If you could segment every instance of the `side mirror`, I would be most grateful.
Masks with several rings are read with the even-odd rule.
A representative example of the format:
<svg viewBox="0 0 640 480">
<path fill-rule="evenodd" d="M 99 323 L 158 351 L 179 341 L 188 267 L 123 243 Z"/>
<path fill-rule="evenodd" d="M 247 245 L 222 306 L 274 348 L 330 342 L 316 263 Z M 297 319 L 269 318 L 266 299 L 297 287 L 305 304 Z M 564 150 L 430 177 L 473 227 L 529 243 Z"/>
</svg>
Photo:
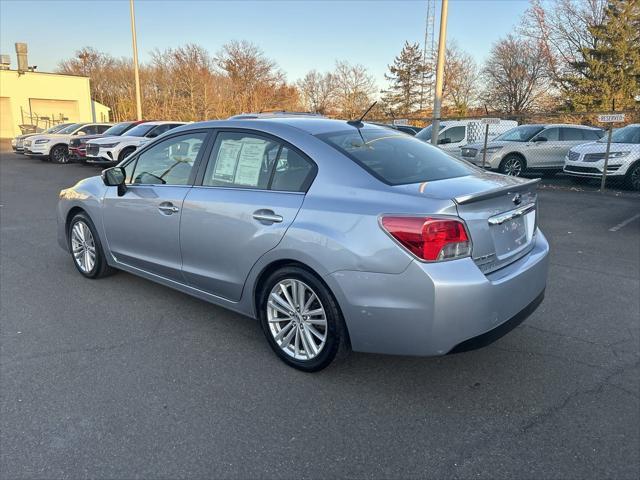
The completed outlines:
<svg viewBox="0 0 640 480">
<path fill-rule="evenodd" d="M 438 144 L 449 144 L 451 143 L 451 139 L 449 138 L 443 138 L 438 140 Z"/>
<path fill-rule="evenodd" d="M 126 187 L 125 183 L 126 175 L 124 167 L 115 167 L 109 168 L 102 171 L 101 176 L 103 183 L 107 186 L 114 186 L 118 187 L 118 196 L 122 196 L 126 191 Z"/>
<path fill-rule="evenodd" d="M 82 131 L 80 131 L 76 133 L 76 135 L 81 136 L 82 136 L 86 135 L 86 132 Z"/>
<path fill-rule="evenodd" d="M 545 142 L 549 140 L 547 138 L 543 136 L 540 136 L 533 139 L 533 142 Z"/>
</svg>

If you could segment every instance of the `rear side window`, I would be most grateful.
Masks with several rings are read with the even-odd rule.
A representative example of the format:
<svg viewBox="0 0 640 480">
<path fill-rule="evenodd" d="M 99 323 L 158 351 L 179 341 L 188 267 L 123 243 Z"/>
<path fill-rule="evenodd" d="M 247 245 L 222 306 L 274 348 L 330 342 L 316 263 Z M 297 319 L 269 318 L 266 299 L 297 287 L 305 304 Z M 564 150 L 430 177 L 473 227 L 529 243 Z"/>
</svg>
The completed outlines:
<svg viewBox="0 0 640 480">
<path fill-rule="evenodd" d="M 591 138 L 585 136 L 585 134 L 589 130 L 574 128 L 562 128 L 561 131 L 563 141 L 579 141 L 587 139 L 587 140 Z"/>
<path fill-rule="evenodd" d="M 284 146 L 280 152 L 273 176 L 271 186 L 271 190 L 302 192 L 307 190 L 313 178 L 314 169 L 314 165 L 301 155 L 295 151 Z"/>
<path fill-rule="evenodd" d="M 475 171 L 471 166 L 450 156 L 439 149 L 415 138 L 392 131 L 380 129 L 359 129 L 355 128 L 348 130 L 317 135 L 319 138 L 353 160 L 371 174 L 385 183 L 393 185 L 406 184 L 438 180 L 468 175 Z"/>
</svg>

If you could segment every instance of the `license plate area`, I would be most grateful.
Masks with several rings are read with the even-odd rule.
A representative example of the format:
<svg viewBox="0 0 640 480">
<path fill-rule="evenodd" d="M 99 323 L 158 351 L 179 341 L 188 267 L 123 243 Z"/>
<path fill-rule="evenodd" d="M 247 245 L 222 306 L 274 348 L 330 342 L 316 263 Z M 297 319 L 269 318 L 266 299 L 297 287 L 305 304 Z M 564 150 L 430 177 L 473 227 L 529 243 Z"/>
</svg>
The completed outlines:
<svg viewBox="0 0 640 480">
<path fill-rule="evenodd" d="M 535 205 L 531 204 L 496 216 L 489 219 L 490 229 L 494 244 L 496 257 L 499 261 L 505 259 L 520 252 L 526 248 L 531 244 L 535 232 L 536 222 L 536 214 Z"/>
</svg>

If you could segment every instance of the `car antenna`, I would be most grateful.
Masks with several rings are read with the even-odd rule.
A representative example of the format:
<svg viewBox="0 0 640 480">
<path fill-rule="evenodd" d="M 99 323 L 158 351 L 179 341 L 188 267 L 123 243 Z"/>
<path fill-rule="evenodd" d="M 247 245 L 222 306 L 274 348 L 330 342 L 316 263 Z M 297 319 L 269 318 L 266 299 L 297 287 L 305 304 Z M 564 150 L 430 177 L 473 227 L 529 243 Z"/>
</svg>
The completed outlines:
<svg viewBox="0 0 640 480">
<path fill-rule="evenodd" d="M 363 125 L 362 121 L 365 117 L 377 103 L 377 101 L 375 101 L 363 114 L 358 120 L 351 120 L 347 121 L 348 124 L 357 128 L 360 128 L 365 125 Z"/>
</svg>

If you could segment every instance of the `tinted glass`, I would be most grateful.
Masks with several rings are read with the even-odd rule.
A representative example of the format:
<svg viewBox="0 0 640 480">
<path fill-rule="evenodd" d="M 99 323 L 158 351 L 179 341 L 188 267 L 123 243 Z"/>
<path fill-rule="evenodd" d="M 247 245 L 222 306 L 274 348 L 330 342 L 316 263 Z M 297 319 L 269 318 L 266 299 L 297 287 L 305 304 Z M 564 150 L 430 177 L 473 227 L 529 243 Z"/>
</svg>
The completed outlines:
<svg viewBox="0 0 640 480">
<path fill-rule="evenodd" d="M 640 144 L 640 126 L 634 125 L 630 125 L 628 126 L 614 130 L 612 134 L 612 142 L 617 143 L 621 143 Z M 606 142 L 608 138 L 604 137 L 600 140 Z"/>
<path fill-rule="evenodd" d="M 561 135 L 563 141 L 580 141 L 585 139 L 583 132 L 586 130 L 574 128 L 561 128 Z"/>
<path fill-rule="evenodd" d="M 438 149 L 413 137 L 390 131 L 378 129 L 359 129 L 354 128 L 350 130 L 318 135 L 318 137 L 353 160 L 374 176 L 386 183 L 393 185 L 431 181 L 462 176 L 471 174 L 474 170 L 462 161 L 457 160 Z"/>
<path fill-rule="evenodd" d="M 44 133 L 58 133 L 63 129 L 71 125 L 71 124 L 66 123 L 68 124 L 62 124 L 53 126 L 43 132 Z"/>
<path fill-rule="evenodd" d="M 533 136 L 542 131 L 543 126 L 531 125 L 522 126 L 516 127 L 496 137 L 493 141 L 504 141 L 525 142 L 529 141 Z"/>
<path fill-rule="evenodd" d="M 112 135 L 113 136 L 119 136 L 130 128 L 133 122 L 123 122 L 112 126 L 103 132 L 106 136 Z"/>
<path fill-rule="evenodd" d="M 549 128 L 551 129 L 546 129 L 540 133 L 537 137 L 537 138 L 541 138 L 543 137 L 547 139 L 547 141 L 559 141 L 560 137 L 560 129 L 558 128 Z"/>
<path fill-rule="evenodd" d="M 154 138 L 164 133 L 179 125 L 173 124 L 163 124 L 158 126 L 157 126 L 146 135 L 149 138 Z"/>
<path fill-rule="evenodd" d="M 144 124 L 140 124 L 138 125 L 127 132 L 127 136 L 143 137 L 157 125 Z"/>
<path fill-rule="evenodd" d="M 294 191 L 299 192 L 306 191 L 312 179 L 314 168 L 313 164 L 297 152 L 286 147 L 283 147 L 280 152 L 273 177 L 271 189 L 281 191 Z"/>
<path fill-rule="evenodd" d="M 432 130 L 432 125 L 428 125 L 430 126 L 426 127 L 418 132 L 415 136 L 419 139 L 423 141 L 429 141 L 431 140 Z M 441 130 L 447 125 L 441 122 L 439 126 L 439 130 Z"/>
<path fill-rule="evenodd" d="M 70 134 L 77 130 L 78 128 L 82 126 L 82 124 L 72 124 L 62 129 L 57 132 L 59 134 Z"/>
<path fill-rule="evenodd" d="M 584 138 L 587 140 L 597 140 L 601 138 L 603 136 L 604 132 L 603 130 L 583 130 Z"/>
<path fill-rule="evenodd" d="M 96 128 L 98 134 L 102 134 L 107 131 L 111 127 L 108 125 L 97 125 Z"/>
<path fill-rule="evenodd" d="M 199 151 L 206 137 L 206 133 L 191 133 L 170 138 L 160 142 L 139 155 L 133 169 L 132 184 L 156 184 L 185 185 L 189 184 L 190 175 Z M 129 171 L 125 168 L 129 177 Z"/>
<path fill-rule="evenodd" d="M 97 126 L 93 125 L 89 125 L 80 129 L 76 134 L 83 133 L 86 135 L 90 135 L 98 133 L 97 132 Z"/>
<path fill-rule="evenodd" d="M 463 141 L 465 137 L 465 133 L 466 127 L 464 126 L 456 126 L 458 127 L 453 127 L 439 134 L 439 142 L 445 139 L 449 141 L 446 143 L 457 143 Z"/>
<path fill-rule="evenodd" d="M 252 134 L 242 133 L 223 132 L 217 135 L 215 144 L 212 150 L 203 181 L 203 185 L 248 188 L 267 189 L 269 182 L 272 167 L 277 157 L 281 144 L 268 138 Z"/>
</svg>

